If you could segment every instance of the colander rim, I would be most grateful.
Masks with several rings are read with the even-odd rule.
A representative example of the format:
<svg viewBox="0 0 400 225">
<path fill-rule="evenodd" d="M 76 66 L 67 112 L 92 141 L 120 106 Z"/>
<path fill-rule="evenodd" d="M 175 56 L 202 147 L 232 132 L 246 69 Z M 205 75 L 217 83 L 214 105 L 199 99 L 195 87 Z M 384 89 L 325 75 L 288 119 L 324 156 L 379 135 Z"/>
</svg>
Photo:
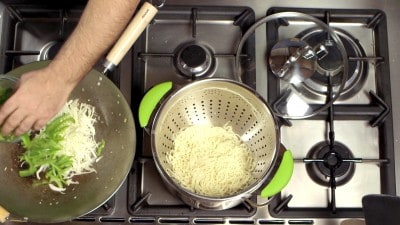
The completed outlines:
<svg viewBox="0 0 400 225">
<path fill-rule="evenodd" d="M 278 126 L 278 121 L 274 112 L 264 98 L 248 85 L 241 83 L 237 81 L 225 78 L 205 78 L 203 79 L 192 82 L 181 87 L 177 87 L 169 93 L 160 104 L 159 108 L 156 111 L 153 120 L 151 130 L 151 148 L 156 167 L 161 176 L 165 182 L 172 186 L 174 190 L 185 193 L 185 194 L 198 199 L 210 201 L 218 201 L 233 200 L 239 198 L 247 198 L 262 186 L 270 177 L 271 173 L 274 172 L 279 156 L 280 144 L 281 146 L 280 137 L 280 132 Z M 247 187 L 236 193 L 228 196 L 218 197 L 213 197 L 197 194 L 183 187 L 173 179 L 163 167 L 157 152 L 155 141 L 156 137 L 156 130 L 160 117 L 167 105 L 173 101 L 176 96 L 185 91 L 190 90 L 193 86 L 200 85 L 204 83 L 213 83 L 215 82 L 230 83 L 244 89 L 246 91 L 258 98 L 268 111 L 274 124 L 275 142 L 274 154 L 269 167 L 258 180 Z"/>
</svg>

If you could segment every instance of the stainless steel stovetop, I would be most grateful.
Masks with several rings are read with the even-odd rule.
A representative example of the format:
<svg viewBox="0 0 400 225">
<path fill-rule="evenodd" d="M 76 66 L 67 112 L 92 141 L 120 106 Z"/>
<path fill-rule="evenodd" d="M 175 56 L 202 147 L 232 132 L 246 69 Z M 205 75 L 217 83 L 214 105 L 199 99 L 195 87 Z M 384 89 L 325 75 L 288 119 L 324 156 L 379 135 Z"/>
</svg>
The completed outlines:
<svg viewBox="0 0 400 225">
<path fill-rule="evenodd" d="M 272 202 L 270 206 L 256 209 L 246 204 L 228 210 L 213 212 L 198 210 L 187 207 L 178 199 L 165 190 L 152 161 L 149 140 L 147 132 L 138 132 L 140 141 L 137 150 L 137 156 L 132 170 L 123 186 L 107 203 L 90 213 L 65 224 L 121 224 L 125 223 L 142 224 L 294 224 L 340 225 L 363 224 L 361 205 L 362 195 L 373 193 L 397 194 L 400 186 L 399 163 L 393 163 L 400 160 L 400 104 L 396 99 L 400 96 L 400 92 L 395 85 L 400 83 L 398 74 L 400 54 L 399 31 L 395 23 L 400 19 L 400 3 L 394 0 L 382 2 L 356 0 L 352 1 L 339 0 L 333 3 L 314 0 L 300 2 L 293 0 L 278 1 L 250 0 L 205 0 L 201 1 L 181 0 L 167 0 L 166 8 L 162 8 L 155 20 L 116 70 L 108 76 L 120 87 L 134 110 L 144 92 L 154 84 L 167 80 L 173 80 L 181 86 L 193 79 L 219 76 L 229 78 L 236 72 L 234 66 L 235 46 L 243 32 L 253 23 L 271 12 L 292 11 L 304 12 L 326 20 L 328 14 L 331 26 L 340 30 L 348 42 L 355 42 L 358 49 L 351 54 L 350 68 L 362 71 L 361 79 L 355 82 L 359 92 L 351 92 L 337 102 L 333 108 L 336 113 L 333 121 L 336 144 L 351 151 L 352 158 L 358 162 L 345 164 L 353 169 L 338 177 L 336 185 L 333 189 L 327 175 L 309 177 L 309 170 L 319 170 L 318 163 L 304 162 L 317 156 L 309 154 L 310 150 L 323 148 L 329 141 L 329 113 L 325 112 L 312 119 L 302 120 L 281 120 L 281 141 L 287 148 L 291 149 L 296 159 L 293 177 L 288 186 Z M 51 57 L 76 24 L 82 9 L 79 5 L 72 8 L 53 11 L 54 15 L 45 10 L 40 14 L 22 14 L 0 5 L 0 11 L 7 11 L 0 19 L 1 55 L 0 72 L 5 72 L 13 67 L 33 61 Z M 290 26 L 259 26 L 242 52 L 242 59 L 246 60 L 244 82 L 253 87 L 271 104 L 284 97 L 288 86 L 275 78 L 265 64 L 265 55 L 276 40 L 298 36 L 311 40 L 314 35 L 303 31 L 308 29 L 308 23 L 290 23 Z M 194 54 L 183 50 L 198 48 L 199 45 L 206 54 L 215 56 L 207 63 L 189 60 L 184 62 L 210 70 L 189 75 L 177 65 L 177 54 Z M 314 105 L 321 104 L 319 93 L 311 88 L 306 91 L 306 99 Z M 18 16 L 43 19 L 25 20 L 13 29 L 18 35 L 7 35 L 10 28 L 8 23 L 19 20 Z M 34 32 L 45 33 L 45 38 L 38 40 Z M 389 112 L 381 101 L 388 103 Z M 259 203 L 265 201 L 255 196 Z M 336 195 L 332 199 L 332 188 Z M 37 24 L 39 29 L 31 30 Z M 10 13 L 14 19 L 7 18 Z M 4 1 L 8 3 L 19 1 Z"/>
</svg>

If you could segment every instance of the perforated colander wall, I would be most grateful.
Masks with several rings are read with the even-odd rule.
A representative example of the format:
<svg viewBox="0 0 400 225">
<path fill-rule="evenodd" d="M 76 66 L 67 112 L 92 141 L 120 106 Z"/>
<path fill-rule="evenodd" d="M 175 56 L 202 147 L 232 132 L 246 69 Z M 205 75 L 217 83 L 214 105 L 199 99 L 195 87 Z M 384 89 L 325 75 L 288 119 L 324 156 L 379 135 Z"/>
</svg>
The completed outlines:
<svg viewBox="0 0 400 225">
<path fill-rule="evenodd" d="M 169 99 L 160 110 L 153 130 L 154 134 L 153 142 L 158 160 L 162 168 L 166 171 L 170 171 L 170 166 L 166 160 L 166 156 L 168 152 L 174 149 L 174 137 L 181 129 L 192 125 L 205 124 L 210 124 L 216 126 L 223 126 L 226 124 L 232 126 L 233 130 L 249 148 L 253 155 L 257 165 L 253 173 L 255 182 L 262 178 L 270 167 L 272 161 L 275 155 L 277 141 L 275 121 L 268 108 L 258 97 L 248 89 L 235 83 L 217 80 L 211 80 L 194 83 L 180 90 Z"/>
</svg>

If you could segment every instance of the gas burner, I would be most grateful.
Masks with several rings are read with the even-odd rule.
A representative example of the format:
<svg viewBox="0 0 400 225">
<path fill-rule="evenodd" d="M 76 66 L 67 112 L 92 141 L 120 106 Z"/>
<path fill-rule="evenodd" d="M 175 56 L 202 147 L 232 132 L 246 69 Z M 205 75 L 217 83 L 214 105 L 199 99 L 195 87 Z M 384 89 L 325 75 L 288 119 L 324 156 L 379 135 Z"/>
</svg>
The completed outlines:
<svg viewBox="0 0 400 225">
<path fill-rule="evenodd" d="M 354 173 L 354 163 L 350 162 L 343 162 L 343 159 L 352 159 L 354 158 L 350 150 L 344 145 L 335 141 L 332 151 L 330 151 L 330 145 L 325 142 L 321 142 L 311 149 L 307 156 L 307 158 L 322 160 L 317 162 L 313 162 L 306 164 L 307 171 L 311 178 L 317 183 L 325 186 L 329 186 L 330 182 L 331 170 L 333 170 L 336 181 L 336 186 L 342 185 L 349 181 L 352 177 Z"/>
<path fill-rule="evenodd" d="M 38 60 L 52 60 L 60 49 L 63 44 L 63 42 L 59 41 L 52 41 L 47 43 L 41 48 L 40 53 L 38 57 Z"/>
<path fill-rule="evenodd" d="M 215 64 L 215 59 L 213 55 L 209 49 L 204 46 L 195 43 L 191 43 L 183 46 L 179 48 L 179 50 L 175 56 L 174 61 L 175 65 L 181 74 L 192 78 L 199 77 L 205 75 L 212 70 Z"/>
<path fill-rule="evenodd" d="M 342 58 L 339 49 L 336 47 L 334 42 L 328 38 L 329 36 L 326 31 L 319 29 L 313 29 L 311 30 L 307 30 L 298 35 L 301 39 L 306 42 L 311 46 L 317 46 L 321 44 L 324 45 L 328 52 L 328 54 L 317 62 L 315 69 L 316 71 L 312 77 L 298 86 L 299 89 L 304 90 L 309 97 L 319 99 L 322 95 L 325 99 L 328 83 L 328 76 L 332 77 L 333 90 L 335 91 L 339 88 L 341 81 L 343 72 L 342 69 Z M 363 61 L 355 60 L 348 62 L 349 68 L 349 72 L 348 77 L 341 95 L 340 99 L 346 99 L 351 97 L 357 93 L 362 87 L 367 77 L 367 63 Z M 349 57 L 356 58 L 365 57 L 365 54 L 362 48 L 352 36 L 345 31 L 335 28 L 334 31 L 341 39 Z"/>
</svg>

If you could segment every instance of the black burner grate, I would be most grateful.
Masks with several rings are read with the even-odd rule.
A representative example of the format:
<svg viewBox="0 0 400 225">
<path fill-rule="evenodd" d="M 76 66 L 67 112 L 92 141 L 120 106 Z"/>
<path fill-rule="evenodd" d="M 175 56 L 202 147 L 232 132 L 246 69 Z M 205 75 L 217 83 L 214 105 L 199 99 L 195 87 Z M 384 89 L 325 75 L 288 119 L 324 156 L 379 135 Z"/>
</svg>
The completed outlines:
<svg viewBox="0 0 400 225">
<path fill-rule="evenodd" d="M 328 200 L 322 200 L 330 203 L 324 207 L 290 207 L 290 202 L 295 196 L 290 194 L 277 197 L 271 203 L 269 210 L 274 217 L 283 218 L 363 218 L 363 212 L 361 207 L 336 207 L 336 200 L 335 189 L 341 185 L 352 182 L 352 168 L 363 162 L 372 162 L 380 165 L 380 184 L 381 194 L 396 194 L 394 162 L 389 159 L 394 158 L 393 127 L 392 115 L 390 111 L 391 104 L 389 65 L 383 61 L 388 59 L 386 20 L 384 13 L 378 10 L 352 10 L 275 8 L 271 8 L 267 13 L 268 15 L 279 12 L 291 11 L 302 12 L 317 17 L 328 24 L 335 23 L 362 23 L 364 28 L 370 30 L 376 38 L 373 48 L 376 56 L 353 55 L 349 53 L 350 64 L 358 63 L 363 64 L 367 63 L 375 67 L 375 74 L 376 90 L 370 90 L 370 104 L 362 103 L 358 104 L 337 102 L 329 109 L 307 120 L 317 120 L 326 121 L 326 139 L 314 144 L 317 151 L 313 152 L 301 159 L 294 159 L 302 164 L 314 173 L 319 173 L 319 178 L 314 178 L 321 188 L 329 188 Z M 346 147 L 335 141 L 335 135 L 334 122 L 340 120 L 348 121 L 357 120 L 369 121 L 370 126 L 378 128 L 379 149 L 379 159 L 364 159 L 359 156 L 350 154 L 351 149 L 345 151 Z M 268 70 L 268 102 L 276 106 L 280 105 L 283 100 L 280 80 Z M 267 53 L 279 39 L 279 30 L 281 26 L 287 26 L 288 22 L 282 21 L 282 23 L 276 22 L 267 24 Z M 290 128 L 291 121 L 280 117 L 283 126 Z M 310 107 L 319 109 L 320 104 L 312 103 Z M 326 90 L 321 93 L 327 96 L 330 90 Z M 335 174 L 345 176 L 342 181 L 340 176 L 335 178 Z"/>
</svg>

